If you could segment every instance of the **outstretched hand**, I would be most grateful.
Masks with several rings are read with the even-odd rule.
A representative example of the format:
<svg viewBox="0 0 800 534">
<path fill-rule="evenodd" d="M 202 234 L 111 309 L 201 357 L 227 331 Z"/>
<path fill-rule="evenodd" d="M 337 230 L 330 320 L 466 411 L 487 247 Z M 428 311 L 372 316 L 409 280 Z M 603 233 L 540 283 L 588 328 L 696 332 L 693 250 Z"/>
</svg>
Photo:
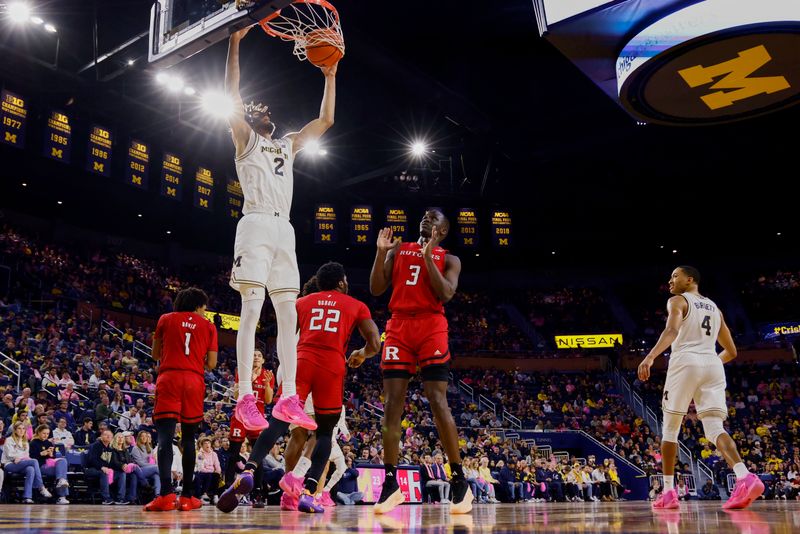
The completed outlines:
<svg viewBox="0 0 800 534">
<path fill-rule="evenodd" d="M 423 250 L 423 255 L 426 257 L 431 257 L 433 250 L 444 240 L 444 235 L 435 227 L 433 227 L 431 233 L 431 238 L 426 241 Z"/>
<path fill-rule="evenodd" d="M 338 62 L 331 66 L 325 66 L 319 67 L 325 77 L 335 77 L 337 72 L 338 66 Z"/>
<path fill-rule="evenodd" d="M 398 247 L 401 241 L 400 238 L 393 237 L 393 232 L 391 228 L 385 228 L 380 231 L 378 236 L 377 243 L 378 250 L 387 252 Z"/>
</svg>

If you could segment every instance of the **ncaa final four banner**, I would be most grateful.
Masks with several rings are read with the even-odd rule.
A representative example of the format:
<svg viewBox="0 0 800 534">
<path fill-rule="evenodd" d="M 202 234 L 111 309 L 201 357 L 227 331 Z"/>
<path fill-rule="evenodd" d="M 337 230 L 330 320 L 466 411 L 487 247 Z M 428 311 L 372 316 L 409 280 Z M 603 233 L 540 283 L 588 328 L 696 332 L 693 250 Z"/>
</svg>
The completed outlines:
<svg viewBox="0 0 800 534">
<path fill-rule="evenodd" d="M 111 161 L 113 140 L 111 131 L 96 124 L 91 127 L 87 149 L 87 171 L 107 177 L 111 175 Z"/>
<path fill-rule="evenodd" d="M 165 152 L 163 156 L 161 188 L 161 195 L 180 201 L 182 189 L 182 172 L 183 170 L 181 158 L 171 153 Z"/>
<path fill-rule="evenodd" d="M 463 247 L 476 247 L 478 244 L 478 219 L 475 210 L 471 208 L 461 208 L 458 213 L 457 217 L 458 239 L 459 244 Z"/>
<path fill-rule="evenodd" d="M 332 205 L 326 204 L 319 204 L 316 209 L 314 218 L 315 222 L 314 240 L 315 244 L 332 244 L 337 242 L 337 227 L 336 229 L 337 218 L 335 209 Z"/>
<path fill-rule="evenodd" d="M 370 244 L 374 241 L 373 232 L 373 211 L 372 206 L 360 205 L 351 207 L 350 217 L 351 227 L 351 243 L 354 245 L 361 245 Z"/>
<path fill-rule="evenodd" d="M 408 217 L 406 208 L 388 207 L 386 211 L 386 226 L 392 229 L 394 237 L 401 237 L 404 242 L 408 241 Z"/>
<path fill-rule="evenodd" d="M 237 221 L 242 215 L 244 197 L 240 182 L 236 179 L 228 176 L 226 185 L 227 197 L 227 204 L 229 216 Z"/>
<path fill-rule="evenodd" d="M 213 211 L 213 200 L 214 180 L 213 175 L 211 170 L 202 166 L 197 169 L 195 177 L 194 206 L 207 211 Z"/>
<path fill-rule="evenodd" d="M 25 144 L 25 134 L 28 111 L 26 105 L 26 101 L 20 96 L 3 88 L 0 105 L 0 115 L 2 123 L 0 131 L 0 141 L 18 148 L 24 148 Z"/>
<path fill-rule="evenodd" d="M 45 132 L 43 155 L 49 158 L 65 163 L 69 163 L 71 154 L 71 142 L 72 128 L 69 117 L 65 113 L 58 111 L 52 111 L 48 117 Z"/>
<path fill-rule="evenodd" d="M 131 139 L 128 149 L 128 157 L 127 161 L 125 182 L 135 187 L 146 190 L 148 185 L 150 154 L 150 146 L 136 139 Z"/>
<path fill-rule="evenodd" d="M 512 240 L 512 221 L 510 212 L 506 210 L 492 210 L 491 222 L 493 239 L 493 245 L 500 248 L 507 248 L 511 246 Z"/>
</svg>

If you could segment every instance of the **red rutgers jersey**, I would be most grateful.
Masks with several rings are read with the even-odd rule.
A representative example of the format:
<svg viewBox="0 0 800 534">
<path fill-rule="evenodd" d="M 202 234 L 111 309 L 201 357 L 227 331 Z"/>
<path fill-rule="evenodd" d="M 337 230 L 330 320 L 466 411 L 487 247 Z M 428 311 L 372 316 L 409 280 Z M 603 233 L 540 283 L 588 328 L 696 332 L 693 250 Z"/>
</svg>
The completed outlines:
<svg viewBox="0 0 800 534">
<path fill-rule="evenodd" d="M 325 291 L 311 294 L 299 299 L 296 305 L 300 330 L 300 337 L 297 348 L 299 359 L 315 359 L 323 367 L 332 365 L 330 361 L 323 361 L 328 355 L 333 354 L 340 356 L 342 365 L 345 360 L 345 353 L 351 334 L 360 321 L 372 319 L 368 306 L 356 299 L 338 291 Z"/>
<path fill-rule="evenodd" d="M 411 243 L 402 243 L 396 251 L 394 258 L 392 281 L 393 290 L 389 305 L 389 309 L 393 316 L 409 316 L 429 314 L 444 314 L 443 304 L 434 293 L 422 252 L 423 246 L 416 242 Z M 439 271 L 444 274 L 447 251 L 441 247 L 436 247 L 432 253 L 434 263 Z"/>
<path fill-rule="evenodd" d="M 267 384 L 267 370 L 262 367 L 260 374 L 257 376 L 253 377 L 252 384 L 253 391 L 259 410 L 264 414 L 265 406 L 265 390 L 267 386 L 274 391 L 275 385 L 275 379 L 273 374 L 269 384 Z M 238 371 L 235 372 L 235 381 L 238 385 L 239 380 Z"/>
<path fill-rule="evenodd" d="M 218 350 L 217 333 L 215 326 L 204 317 L 193 312 L 175 312 L 161 315 L 153 338 L 161 340 L 161 356 L 159 370 L 160 374 L 170 371 L 182 371 L 193 372 L 203 376 L 207 352 Z"/>
</svg>

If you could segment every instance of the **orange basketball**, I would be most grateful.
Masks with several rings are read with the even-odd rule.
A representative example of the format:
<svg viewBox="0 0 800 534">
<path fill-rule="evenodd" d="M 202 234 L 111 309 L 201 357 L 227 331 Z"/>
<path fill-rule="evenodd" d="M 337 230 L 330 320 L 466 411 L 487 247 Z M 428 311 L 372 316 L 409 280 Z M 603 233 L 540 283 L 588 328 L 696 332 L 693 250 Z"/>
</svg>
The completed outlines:
<svg viewBox="0 0 800 534">
<path fill-rule="evenodd" d="M 340 61 L 344 54 L 335 43 L 340 42 L 339 36 L 334 30 L 327 28 L 322 28 L 311 31 L 307 36 L 306 54 L 309 62 L 318 67 L 329 67 L 334 65 Z"/>
</svg>

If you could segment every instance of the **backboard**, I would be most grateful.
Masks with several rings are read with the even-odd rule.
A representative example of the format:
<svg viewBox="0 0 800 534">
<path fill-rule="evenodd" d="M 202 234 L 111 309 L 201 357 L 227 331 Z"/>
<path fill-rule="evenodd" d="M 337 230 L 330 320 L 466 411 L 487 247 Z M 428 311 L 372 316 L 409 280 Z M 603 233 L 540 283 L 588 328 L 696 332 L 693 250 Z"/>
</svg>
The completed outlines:
<svg viewBox="0 0 800 534">
<path fill-rule="evenodd" d="M 225 2 L 218 0 L 156 0 L 151 9 L 150 31 L 148 47 L 148 61 L 161 67 L 169 67 L 228 37 L 230 33 L 255 23 L 292 3 L 292 0 L 229 1 Z"/>
</svg>

